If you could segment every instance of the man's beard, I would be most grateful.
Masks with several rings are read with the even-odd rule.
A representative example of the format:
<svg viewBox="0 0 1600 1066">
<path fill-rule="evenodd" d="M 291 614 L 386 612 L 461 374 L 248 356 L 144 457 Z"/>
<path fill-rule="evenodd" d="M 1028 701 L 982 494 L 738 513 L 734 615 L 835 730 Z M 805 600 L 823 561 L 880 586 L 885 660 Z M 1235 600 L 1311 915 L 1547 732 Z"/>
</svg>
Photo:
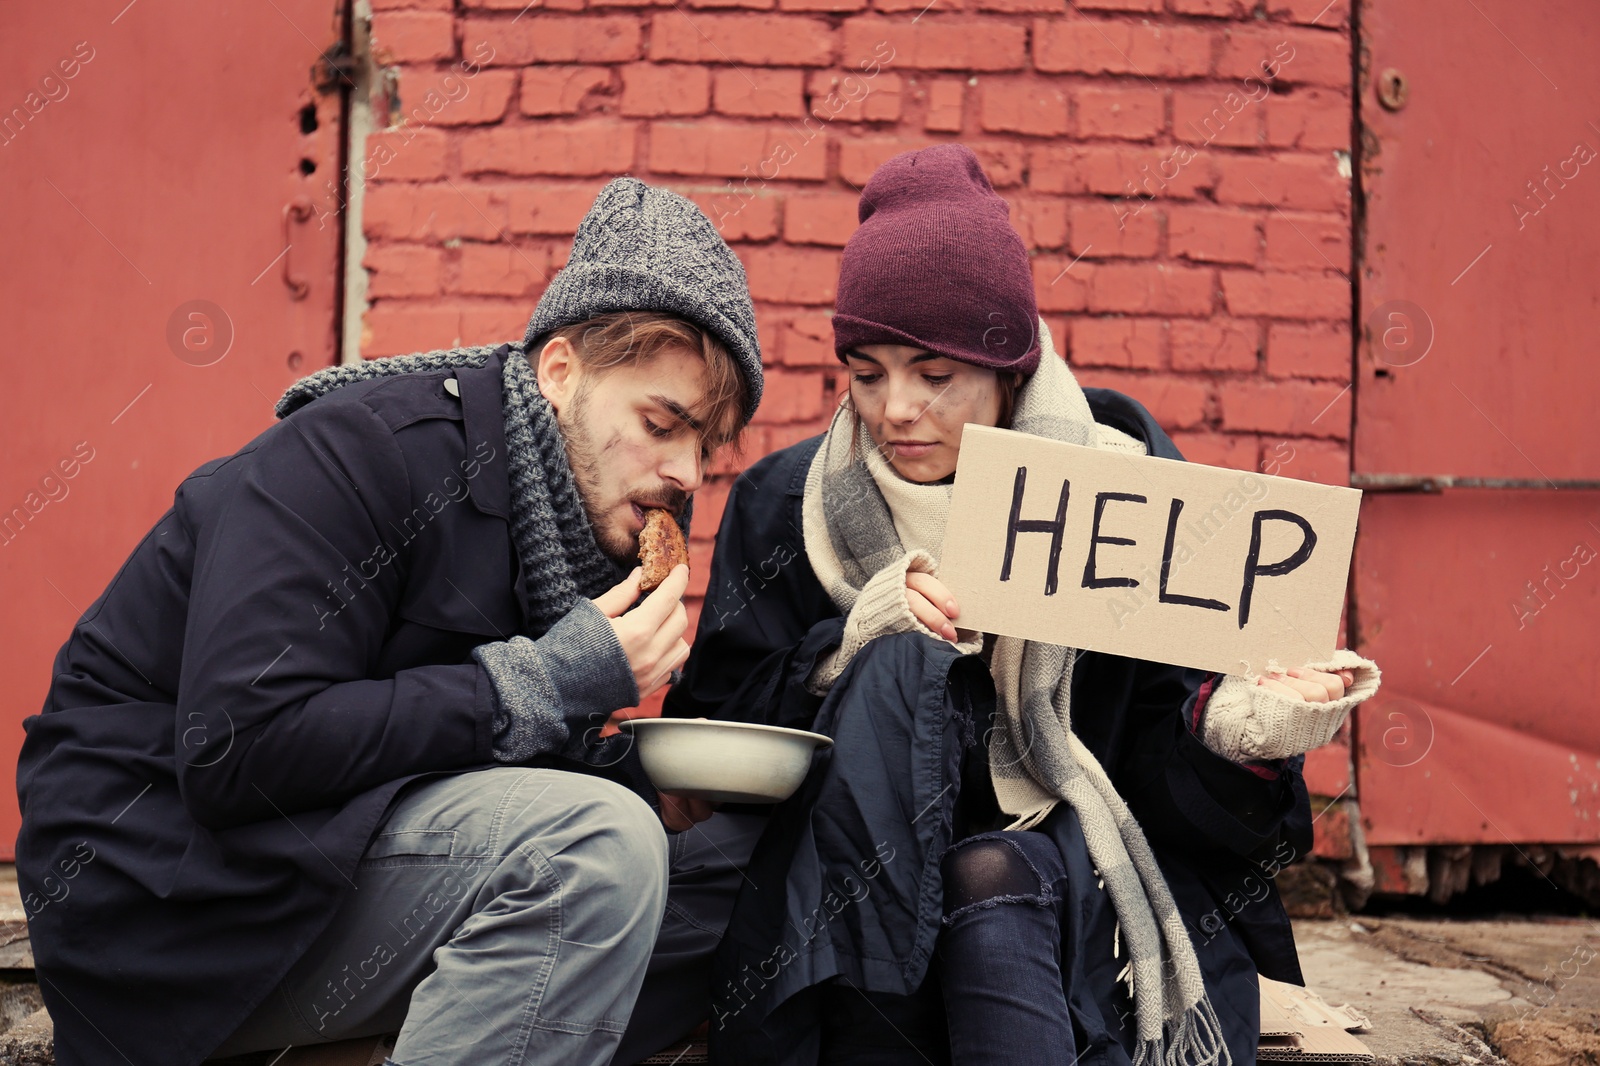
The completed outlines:
<svg viewBox="0 0 1600 1066">
<path fill-rule="evenodd" d="M 586 416 L 589 407 L 588 384 L 583 382 L 579 387 L 565 413 L 557 413 L 557 420 L 578 494 L 587 514 L 596 543 L 602 552 L 624 569 L 630 569 L 639 562 L 638 535 L 619 531 L 606 521 L 615 522 L 617 517 L 596 509 L 605 505 L 599 498 L 601 491 L 600 450 L 587 425 Z M 663 484 L 651 498 L 641 500 L 631 493 L 627 498 L 643 507 L 665 507 L 680 515 L 689 495 L 674 486 Z"/>
<path fill-rule="evenodd" d="M 621 566 L 630 567 L 637 559 L 637 538 L 618 537 L 615 530 L 603 522 L 608 516 L 597 511 L 600 477 L 598 449 L 587 428 L 585 417 L 588 407 L 588 387 L 581 383 L 566 411 L 557 413 L 557 420 L 580 500 L 586 511 L 596 543 L 603 553 Z"/>
</svg>

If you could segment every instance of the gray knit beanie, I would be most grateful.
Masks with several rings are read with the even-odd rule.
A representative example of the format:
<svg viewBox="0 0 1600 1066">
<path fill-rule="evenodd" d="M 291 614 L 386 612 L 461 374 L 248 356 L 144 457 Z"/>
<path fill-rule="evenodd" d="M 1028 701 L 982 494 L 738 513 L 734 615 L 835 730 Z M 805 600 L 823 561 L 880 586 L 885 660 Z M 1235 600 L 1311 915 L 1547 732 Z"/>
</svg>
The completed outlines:
<svg viewBox="0 0 1600 1066">
<path fill-rule="evenodd" d="M 731 353 L 747 386 L 743 420 L 753 417 L 762 393 L 763 375 L 753 309 L 743 266 L 707 217 L 688 198 L 630 177 L 616 178 L 604 188 L 578 228 L 567 265 L 553 278 L 535 309 L 526 332 L 524 346 L 530 358 L 537 358 L 536 342 L 548 332 L 607 313 L 622 311 L 660 311 L 687 319 L 716 336 Z"/>
</svg>

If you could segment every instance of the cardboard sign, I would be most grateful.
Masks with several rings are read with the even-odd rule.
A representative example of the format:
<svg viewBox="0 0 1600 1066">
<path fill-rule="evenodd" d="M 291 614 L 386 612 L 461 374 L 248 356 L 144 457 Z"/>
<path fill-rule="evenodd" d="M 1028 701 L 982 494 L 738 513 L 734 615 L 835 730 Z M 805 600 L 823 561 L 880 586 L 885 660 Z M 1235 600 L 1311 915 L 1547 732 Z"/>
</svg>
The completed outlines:
<svg viewBox="0 0 1600 1066">
<path fill-rule="evenodd" d="M 1224 673 L 1251 675 L 1326 659 L 1335 649 L 1361 495 L 1358 490 L 1069 444 L 972 424 L 965 426 L 938 576 L 959 601 L 959 627 Z"/>
</svg>

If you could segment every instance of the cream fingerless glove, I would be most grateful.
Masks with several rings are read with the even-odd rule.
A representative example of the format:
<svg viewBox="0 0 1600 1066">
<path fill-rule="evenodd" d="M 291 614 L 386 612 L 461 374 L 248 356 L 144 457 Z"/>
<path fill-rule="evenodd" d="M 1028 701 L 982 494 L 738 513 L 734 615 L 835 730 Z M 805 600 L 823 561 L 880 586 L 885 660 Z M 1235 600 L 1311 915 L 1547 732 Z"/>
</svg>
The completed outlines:
<svg viewBox="0 0 1600 1066">
<path fill-rule="evenodd" d="M 1208 748 L 1234 761 L 1249 759 L 1272 760 L 1298 755 L 1330 742 L 1352 708 L 1378 692 L 1381 674 L 1375 663 L 1347 649 L 1339 649 L 1328 661 L 1308 664 L 1308 668 L 1326 672 L 1349 669 L 1355 674 L 1342 699 L 1326 702 L 1297 701 L 1258 685 L 1255 676 L 1223 675 L 1206 703 L 1201 724 L 1201 739 Z"/>
<path fill-rule="evenodd" d="M 906 598 L 906 577 L 909 572 L 934 573 L 936 569 L 934 558 L 924 550 L 914 549 L 877 573 L 864 585 L 847 618 L 840 647 L 818 660 L 804 686 L 815 695 L 825 695 L 858 651 L 876 637 L 899 632 L 920 632 L 939 640 L 945 639 L 921 623 L 911 611 Z M 981 634 L 975 641 L 954 646 L 968 653 L 975 653 L 983 647 Z"/>
</svg>

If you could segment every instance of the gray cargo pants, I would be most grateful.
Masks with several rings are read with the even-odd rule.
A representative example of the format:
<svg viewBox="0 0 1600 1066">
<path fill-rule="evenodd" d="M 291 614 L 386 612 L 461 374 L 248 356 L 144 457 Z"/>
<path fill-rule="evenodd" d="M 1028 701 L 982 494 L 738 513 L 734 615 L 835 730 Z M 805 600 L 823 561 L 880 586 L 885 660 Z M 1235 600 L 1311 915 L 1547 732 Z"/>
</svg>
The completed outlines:
<svg viewBox="0 0 1600 1066">
<path fill-rule="evenodd" d="M 630 791 L 603 779 L 562 771 L 508 766 L 424 781 L 403 792 L 357 866 L 355 885 L 331 923 L 270 996 L 212 1057 L 399 1031 L 392 1061 L 403 1066 L 631 1063 L 678 1039 L 703 1017 L 709 1000 L 709 962 L 728 920 L 742 873 L 764 818 L 721 814 L 684 833 L 667 837 L 655 812 Z"/>
</svg>

